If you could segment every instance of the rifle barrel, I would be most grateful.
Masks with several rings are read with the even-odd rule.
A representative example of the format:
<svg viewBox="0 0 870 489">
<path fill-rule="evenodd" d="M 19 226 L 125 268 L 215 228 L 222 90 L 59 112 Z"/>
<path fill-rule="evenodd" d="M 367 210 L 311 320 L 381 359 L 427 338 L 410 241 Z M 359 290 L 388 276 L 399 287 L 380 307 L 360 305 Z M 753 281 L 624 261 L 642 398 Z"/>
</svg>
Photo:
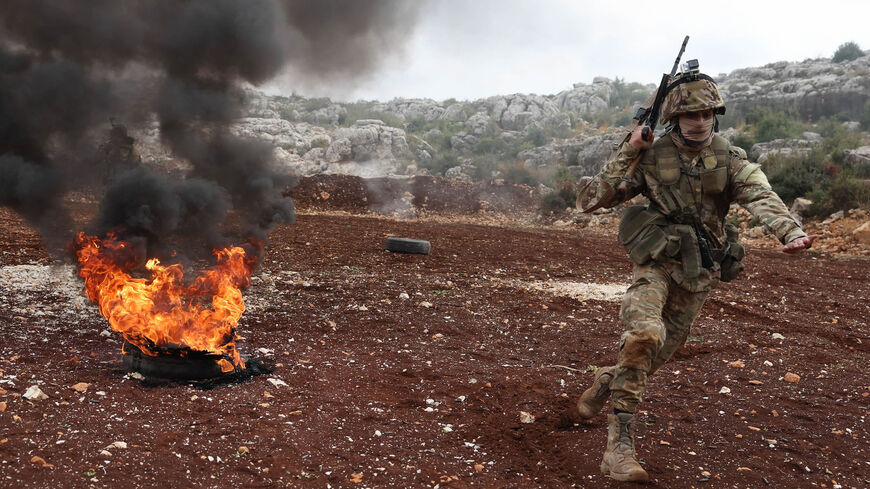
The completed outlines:
<svg viewBox="0 0 870 489">
<path fill-rule="evenodd" d="M 687 45 L 689 39 L 689 35 L 686 35 L 683 42 L 680 50 L 677 56 L 674 64 L 670 73 L 670 76 L 673 77 L 676 73 L 681 58 Z"/>
</svg>

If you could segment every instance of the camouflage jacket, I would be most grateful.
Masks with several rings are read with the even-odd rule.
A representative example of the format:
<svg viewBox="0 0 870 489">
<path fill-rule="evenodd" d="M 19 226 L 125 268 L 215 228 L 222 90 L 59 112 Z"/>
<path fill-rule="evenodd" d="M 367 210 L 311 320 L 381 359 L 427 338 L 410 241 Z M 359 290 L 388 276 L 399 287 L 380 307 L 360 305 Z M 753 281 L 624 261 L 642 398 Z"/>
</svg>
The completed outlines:
<svg viewBox="0 0 870 489">
<path fill-rule="evenodd" d="M 701 224 L 711 239 L 713 247 L 722 247 L 726 241 L 725 218 L 732 203 L 738 203 L 774 232 L 778 239 L 784 244 L 806 235 L 779 197 L 771 188 L 759 165 L 748 162 L 744 151 L 740 148 L 728 145 L 726 140 L 717 135 L 714 143 L 706 147 L 694 158 L 677 151 L 669 136 L 665 135 L 641 154 L 640 164 L 624 190 L 619 190 L 619 184 L 630 164 L 639 155 L 639 150 L 627 142 L 622 145 L 615 157 L 608 161 L 596 177 L 582 189 L 578 201 L 585 210 L 597 204 L 603 207 L 612 207 L 641 193 L 649 199 L 650 207 L 659 211 L 675 223 L 684 222 L 699 215 Z M 662 181 L 665 177 L 656 162 L 656 151 L 660 151 L 659 160 L 666 151 L 676 155 L 674 166 L 679 168 L 679 181 L 673 185 L 665 185 Z M 702 188 L 700 174 L 719 166 L 720 176 L 719 187 L 711 191 Z M 688 288 L 706 289 L 709 285 L 704 278 L 715 279 L 717 270 L 702 275 L 702 282 Z M 681 216 L 672 209 L 683 207 L 685 216 Z M 721 149 L 722 153 L 717 160 L 713 146 Z M 675 204 L 674 197 L 681 202 Z"/>
</svg>

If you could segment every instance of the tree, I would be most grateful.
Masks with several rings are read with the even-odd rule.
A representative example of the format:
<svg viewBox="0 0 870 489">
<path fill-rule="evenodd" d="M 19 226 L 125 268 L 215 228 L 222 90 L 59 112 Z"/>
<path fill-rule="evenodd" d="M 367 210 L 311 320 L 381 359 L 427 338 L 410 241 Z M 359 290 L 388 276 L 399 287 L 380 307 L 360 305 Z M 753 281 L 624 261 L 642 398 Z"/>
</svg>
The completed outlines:
<svg viewBox="0 0 870 489">
<path fill-rule="evenodd" d="M 857 43 L 850 41 L 840 45 L 834 54 L 832 60 L 833 62 L 838 63 L 846 61 L 851 61 L 865 55 Z"/>
</svg>

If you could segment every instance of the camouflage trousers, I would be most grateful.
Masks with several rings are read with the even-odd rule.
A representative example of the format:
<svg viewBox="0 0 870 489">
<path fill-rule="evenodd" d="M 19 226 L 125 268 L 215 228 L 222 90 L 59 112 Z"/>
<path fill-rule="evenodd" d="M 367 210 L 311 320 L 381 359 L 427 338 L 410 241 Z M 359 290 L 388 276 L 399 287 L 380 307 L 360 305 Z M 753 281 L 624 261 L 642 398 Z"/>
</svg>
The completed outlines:
<svg viewBox="0 0 870 489">
<path fill-rule="evenodd" d="M 634 265 L 633 282 L 625 294 L 621 307 L 620 318 L 626 330 L 621 337 L 617 368 L 610 386 L 611 398 L 616 409 L 634 413 L 641 401 L 648 377 L 664 364 L 686 341 L 692 324 L 698 315 L 710 291 L 689 292 L 675 283 L 666 267 L 653 262 L 645 265 Z"/>
</svg>

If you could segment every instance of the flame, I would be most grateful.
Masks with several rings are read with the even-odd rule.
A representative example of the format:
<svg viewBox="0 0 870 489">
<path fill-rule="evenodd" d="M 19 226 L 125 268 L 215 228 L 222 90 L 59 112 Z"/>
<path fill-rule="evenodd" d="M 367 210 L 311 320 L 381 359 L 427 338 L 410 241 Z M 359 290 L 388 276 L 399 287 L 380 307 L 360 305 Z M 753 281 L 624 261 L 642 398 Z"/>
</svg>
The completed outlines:
<svg viewBox="0 0 870 489">
<path fill-rule="evenodd" d="M 164 266 L 155 258 L 148 260 L 145 267 L 152 273 L 152 279 L 135 278 L 126 272 L 135 262 L 133 250 L 130 244 L 110 234 L 104 239 L 79 233 L 74 242 L 76 258 L 79 264 L 79 274 L 85 281 L 85 291 L 89 299 L 99 306 L 100 313 L 107 318 L 112 328 L 122 334 L 125 339 L 146 354 L 156 357 L 162 348 L 178 349 L 182 347 L 223 356 L 218 362 L 224 372 L 245 367 L 235 345 L 237 323 L 245 309 L 241 289 L 247 287 L 257 259 L 248 255 L 243 248 L 236 246 L 214 250 L 217 265 L 203 271 L 189 284 L 184 283 L 184 270 L 180 264 Z"/>
</svg>

